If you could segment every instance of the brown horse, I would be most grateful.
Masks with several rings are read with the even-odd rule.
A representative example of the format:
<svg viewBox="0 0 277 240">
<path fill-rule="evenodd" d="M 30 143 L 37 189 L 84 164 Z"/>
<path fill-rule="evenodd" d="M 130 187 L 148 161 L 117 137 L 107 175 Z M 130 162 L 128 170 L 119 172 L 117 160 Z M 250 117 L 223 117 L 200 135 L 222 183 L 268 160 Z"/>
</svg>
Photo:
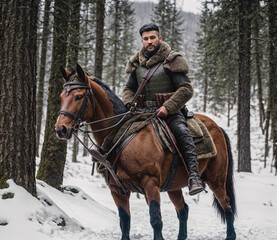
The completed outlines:
<svg viewBox="0 0 277 240">
<path fill-rule="evenodd" d="M 149 206 L 150 222 L 153 228 L 155 240 L 162 240 L 162 223 L 160 209 L 160 188 L 163 184 L 167 176 L 173 160 L 173 154 L 163 149 L 154 131 L 153 127 L 150 123 L 136 135 L 123 150 L 119 158 L 116 163 L 116 174 L 122 185 L 128 190 L 126 194 L 122 194 L 122 189 L 115 181 L 113 177 L 105 176 L 105 180 L 109 187 L 115 203 L 118 208 L 120 220 L 120 226 L 122 233 L 122 240 L 126 240 L 130 239 L 129 235 L 130 229 L 130 215 L 129 200 L 130 194 L 134 189 L 126 182 L 130 181 L 141 190 L 144 195 Z M 61 110 L 55 126 L 55 130 L 58 137 L 65 140 L 69 139 L 72 134 L 72 129 L 81 122 L 95 122 L 91 127 L 95 141 L 100 145 L 111 130 L 109 121 L 100 121 L 102 120 L 126 112 L 127 110 L 120 99 L 104 84 L 98 79 L 90 79 L 79 65 L 77 65 L 76 73 L 67 71 L 61 66 L 61 72 L 66 82 L 64 89 L 61 94 Z M 217 156 L 207 159 L 201 159 L 199 162 L 199 171 L 201 175 L 201 180 L 208 185 L 214 194 L 214 202 L 213 204 L 218 211 L 222 219 L 227 225 L 227 235 L 226 239 L 236 239 L 236 235 L 233 224 L 236 211 L 236 207 L 233 183 L 233 161 L 228 137 L 224 131 L 211 119 L 203 115 L 197 114 L 196 116 L 205 124 L 213 140 L 217 150 Z M 167 192 L 176 209 L 179 222 L 179 227 L 178 240 L 182 240 L 187 238 L 187 230 L 188 206 L 184 200 L 181 189 L 186 186 L 189 178 L 184 166 L 179 165 L 175 177 L 170 188 Z M 109 159 L 112 165 L 114 161 L 113 157 Z M 96 130 L 107 129 L 103 131 Z"/>
</svg>

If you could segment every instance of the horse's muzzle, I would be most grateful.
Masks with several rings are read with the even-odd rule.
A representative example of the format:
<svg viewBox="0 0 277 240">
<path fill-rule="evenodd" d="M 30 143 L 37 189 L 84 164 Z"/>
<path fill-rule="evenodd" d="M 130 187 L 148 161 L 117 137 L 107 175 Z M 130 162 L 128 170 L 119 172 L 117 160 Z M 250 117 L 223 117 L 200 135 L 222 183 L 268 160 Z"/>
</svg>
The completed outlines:
<svg viewBox="0 0 277 240">
<path fill-rule="evenodd" d="M 56 136 L 60 139 L 62 140 L 66 140 L 70 139 L 72 135 L 72 131 L 68 129 L 65 125 L 62 125 L 61 128 L 58 129 L 55 127 Z"/>
</svg>

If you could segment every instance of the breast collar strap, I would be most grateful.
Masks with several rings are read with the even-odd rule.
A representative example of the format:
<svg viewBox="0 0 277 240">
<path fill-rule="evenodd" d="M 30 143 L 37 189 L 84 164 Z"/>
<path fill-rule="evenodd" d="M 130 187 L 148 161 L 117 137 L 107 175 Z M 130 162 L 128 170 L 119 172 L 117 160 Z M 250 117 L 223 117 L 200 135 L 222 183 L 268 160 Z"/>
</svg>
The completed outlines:
<svg viewBox="0 0 277 240">
<path fill-rule="evenodd" d="M 86 93 L 85 98 L 81 107 L 77 113 L 78 114 L 73 114 L 73 113 L 63 109 L 59 111 L 59 115 L 62 114 L 66 115 L 72 118 L 76 123 L 73 124 L 74 128 L 78 127 L 81 122 L 81 119 L 83 116 L 85 109 L 88 105 L 88 98 L 89 96 L 93 107 L 93 113 L 95 110 L 95 105 L 93 97 L 90 86 L 86 84 L 84 84 L 80 82 L 67 82 L 69 83 L 65 83 L 63 87 L 66 91 L 66 95 L 68 95 L 72 90 L 79 89 L 86 89 Z"/>
</svg>

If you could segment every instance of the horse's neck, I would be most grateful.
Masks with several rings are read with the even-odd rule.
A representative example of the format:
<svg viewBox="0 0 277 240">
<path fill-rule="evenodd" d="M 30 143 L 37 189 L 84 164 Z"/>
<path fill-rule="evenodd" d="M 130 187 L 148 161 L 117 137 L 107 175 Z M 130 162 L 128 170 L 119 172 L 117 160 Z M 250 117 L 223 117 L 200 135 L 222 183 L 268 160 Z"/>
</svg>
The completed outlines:
<svg viewBox="0 0 277 240">
<path fill-rule="evenodd" d="M 109 99 L 109 98 L 105 92 L 102 87 L 101 87 L 96 83 L 90 80 L 90 84 L 93 91 L 93 96 L 95 104 L 95 110 L 92 114 L 91 122 L 104 119 L 115 115 L 114 112 L 113 108 L 113 104 Z M 101 131 L 93 134 L 96 141 L 99 145 L 101 145 L 105 137 L 109 134 L 111 130 L 104 130 L 106 131 Z M 104 121 L 91 125 L 91 129 L 95 131 L 96 130 L 107 128 L 111 125 L 111 121 Z"/>
</svg>

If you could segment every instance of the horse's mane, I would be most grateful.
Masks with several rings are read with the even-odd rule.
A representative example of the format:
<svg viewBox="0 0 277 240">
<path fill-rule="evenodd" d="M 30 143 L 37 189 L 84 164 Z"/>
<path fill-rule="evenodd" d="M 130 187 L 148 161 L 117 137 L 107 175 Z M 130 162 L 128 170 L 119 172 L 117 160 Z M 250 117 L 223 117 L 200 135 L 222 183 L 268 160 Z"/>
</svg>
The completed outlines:
<svg viewBox="0 0 277 240">
<path fill-rule="evenodd" d="M 102 87 L 102 88 L 108 96 L 110 100 L 113 104 L 114 108 L 114 112 L 115 114 L 119 114 L 127 112 L 127 109 L 120 98 L 104 83 L 99 79 L 98 78 L 94 78 L 93 81 L 95 81 L 98 85 Z"/>
</svg>

